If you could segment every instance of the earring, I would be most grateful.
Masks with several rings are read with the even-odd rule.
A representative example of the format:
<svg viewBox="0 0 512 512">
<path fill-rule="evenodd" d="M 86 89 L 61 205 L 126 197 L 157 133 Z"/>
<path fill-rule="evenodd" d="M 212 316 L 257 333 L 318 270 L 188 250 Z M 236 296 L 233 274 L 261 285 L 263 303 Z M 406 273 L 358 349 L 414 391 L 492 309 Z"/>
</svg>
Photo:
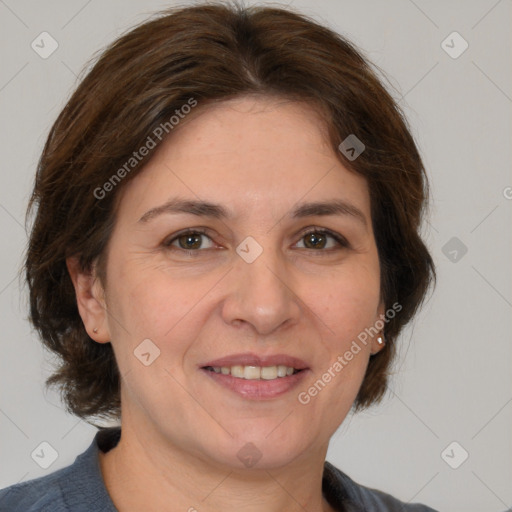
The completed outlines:
<svg viewBox="0 0 512 512">
<path fill-rule="evenodd" d="M 385 340 L 383 335 L 377 337 L 377 342 L 379 345 L 383 345 L 385 344 Z M 374 352 L 371 352 L 371 354 L 372 356 L 378 353 L 378 351 Z"/>
<path fill-rule="evenodd" d="M 96 333 L 98 332 L 98 328 L 94 327 L 96 328 L 93 328 L 93 332 Z"/>
</svg>

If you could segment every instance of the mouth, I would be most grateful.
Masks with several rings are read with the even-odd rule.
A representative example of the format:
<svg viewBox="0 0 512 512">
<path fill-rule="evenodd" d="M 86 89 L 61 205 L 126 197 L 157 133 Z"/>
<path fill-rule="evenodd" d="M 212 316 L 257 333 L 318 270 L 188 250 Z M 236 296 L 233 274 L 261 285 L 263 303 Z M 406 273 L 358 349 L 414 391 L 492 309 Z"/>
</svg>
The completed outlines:
<svg viewBox="0 0 512 512">
<path fill-rule="evenodd" d="M 230 375 L 236 378 L 250 380 L 272 380 L 294 375 L 305 370 L 291 367 L 284 365 L 270 366 L 260 367 L 262 366 L 242 365 L 236 365 L 232 366 L 207 366 L 202 369 L 219 374 L 226 375 Z"/>
<path fill-rule="evenodd" d="M 217 385 L 246 399 L 259 400 L 270 399 L 282 396 L 296 387 L 310 371 L 308 365 L 300 359 L 285 355 L 260 356 L 250 353 L 238 354 L 214 360 L 200 366 L 199 369 Z"/>
</svg>

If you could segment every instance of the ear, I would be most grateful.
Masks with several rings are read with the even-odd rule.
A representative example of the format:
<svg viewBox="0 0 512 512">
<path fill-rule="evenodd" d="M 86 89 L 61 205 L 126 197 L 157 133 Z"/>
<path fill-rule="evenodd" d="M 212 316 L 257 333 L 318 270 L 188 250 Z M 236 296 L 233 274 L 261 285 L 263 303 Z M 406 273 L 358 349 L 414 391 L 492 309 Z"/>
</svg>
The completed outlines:
<svg viewBox="0 0 512 512">
<path fill-rule="evenodd" d="M 383 331 L 384 327 L 380 332 L 372 338 L 371 349 L 371 354 L 374 355 L 384 348 L 385 340 Z M 381 322 L 385 324 L 385 305 L 382 299 L 377 309 L 377 313 L 375 321 L 380 326 Z M 379 344 L 379 339 L 381 341 Z"/>
<path fill-rule="evenodd" d="M 83 270 L 76 257 L 66 258 L 66 263 L 68 271 L 74 286 L 78 309 L 87 333 L 91 338 L 100 343 L 106 343 L 110 341 L 110 334 L 108 328 L 106 305 L 104 295 L 104 290 L 99 279 L 96 274 L 95 267 L 90 271 Z"/>
</svg>

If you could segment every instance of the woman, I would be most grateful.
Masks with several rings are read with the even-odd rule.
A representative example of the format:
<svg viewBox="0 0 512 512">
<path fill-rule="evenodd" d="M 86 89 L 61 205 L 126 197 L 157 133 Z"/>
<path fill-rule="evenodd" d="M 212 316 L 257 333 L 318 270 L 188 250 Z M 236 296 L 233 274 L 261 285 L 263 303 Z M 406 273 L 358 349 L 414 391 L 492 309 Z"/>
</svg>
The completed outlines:
<svg viewBox="0 0 512 512">
<path fill-rule="evenodd" d="M 399 109 L 356 49 L 339 35 L 289 10 L 207 4 L 172 10 L 126 34 L 108 48 L 81 83 L 52 128 L 41 158 L 30 207 L 36 210 L 26 261 L 32 320 L 44 343 L 61 357 L 61 365 L 48 383 L 60 385 L 69 411 L 83 418 L 119 419 L 120 428 L 100 429 L 89 449 L 70 466 L 47 476 L 10 487 L 0 492 L 0 510 L 208 511 L 227 510 L 388 511 L 433 509 L 401 502 L 386 493 L 361 486 L 325 460 L 329 440 L 353 407 L 357 411 L 381 400 L 399 332 L 415 314 L 434 276 L 433 262 L 418 233 L 428 188 L 420 156 Z"/>
</svg>

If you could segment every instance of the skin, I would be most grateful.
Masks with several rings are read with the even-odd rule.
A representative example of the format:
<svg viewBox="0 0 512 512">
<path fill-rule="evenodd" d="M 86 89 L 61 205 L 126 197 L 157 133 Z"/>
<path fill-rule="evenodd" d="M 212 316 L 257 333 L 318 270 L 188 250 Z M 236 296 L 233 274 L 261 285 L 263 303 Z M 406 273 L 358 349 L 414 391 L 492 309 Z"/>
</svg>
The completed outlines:
<svg viewBox="0 0 512 512">
<path fill-rule="evenodd" d="M 369 192 L 365 179 L 346 169 L 328 144 L 325 127 L 315 111 L 305 104 L 266 97 L 247 96 L 203 108 L 188 116 L 164 142 L 142 172 L 122 188 L 117 220 L 107 250 L 106 283 L 102 284 L 94 272 L 82 272 L 73 258 L 67 262 L 75 288 L 79 310 L 88 334 L 98 343 L 112 343 L 121 375 L 122 437 L 117 447 L 99 456 L 103 478 L 114 503 L 121 512 L 174 510 L 193 511 L 322 511 L 333 510 L 322 496 L 321 481 L 329 440 L 348 414 L 362 382 L 370 355 L 381 349 L 375 336 L 306 406 L 298 402 L 298 395 L 318 380 L 364 329 L 373 325 L 385 311 L 380 298 L 380 267 L 371 221 Z M 231 354 L 249 351 L 264 355 L 282 353 L 302 358 L 311 369 L 298 387 L 277 398 L 258 401 L 242 397 L 212 381 L 197 365 Z M 139 223 L 143 214 L 175 197 L 221 203 L 233 216 L 222 220 L 185 213 L 165 213 Z M 294 218 L 289 215 L 299 202 L 333 200 L 341 199 L 362 211 L 365 222 L 350 214 Z M 250 265 L 236 253 L 236 247 L 250 235 L 264 250 Z M 148 337 L 160 349 L 160 355 L 147 367 L 132 352 Z M 329 236 L 316 247 L 304 232 L 325 228 L 345 237 L 349 245 L 343 246 Z M 248 469 L 236 454 L 249 441 L 263 454 L 256 465 Z M 209 231 L 191 242 L 196 255 L 185 254 L 186 240 L 175 237 L 183 229 L 201 227 Z"/>
</svg>

